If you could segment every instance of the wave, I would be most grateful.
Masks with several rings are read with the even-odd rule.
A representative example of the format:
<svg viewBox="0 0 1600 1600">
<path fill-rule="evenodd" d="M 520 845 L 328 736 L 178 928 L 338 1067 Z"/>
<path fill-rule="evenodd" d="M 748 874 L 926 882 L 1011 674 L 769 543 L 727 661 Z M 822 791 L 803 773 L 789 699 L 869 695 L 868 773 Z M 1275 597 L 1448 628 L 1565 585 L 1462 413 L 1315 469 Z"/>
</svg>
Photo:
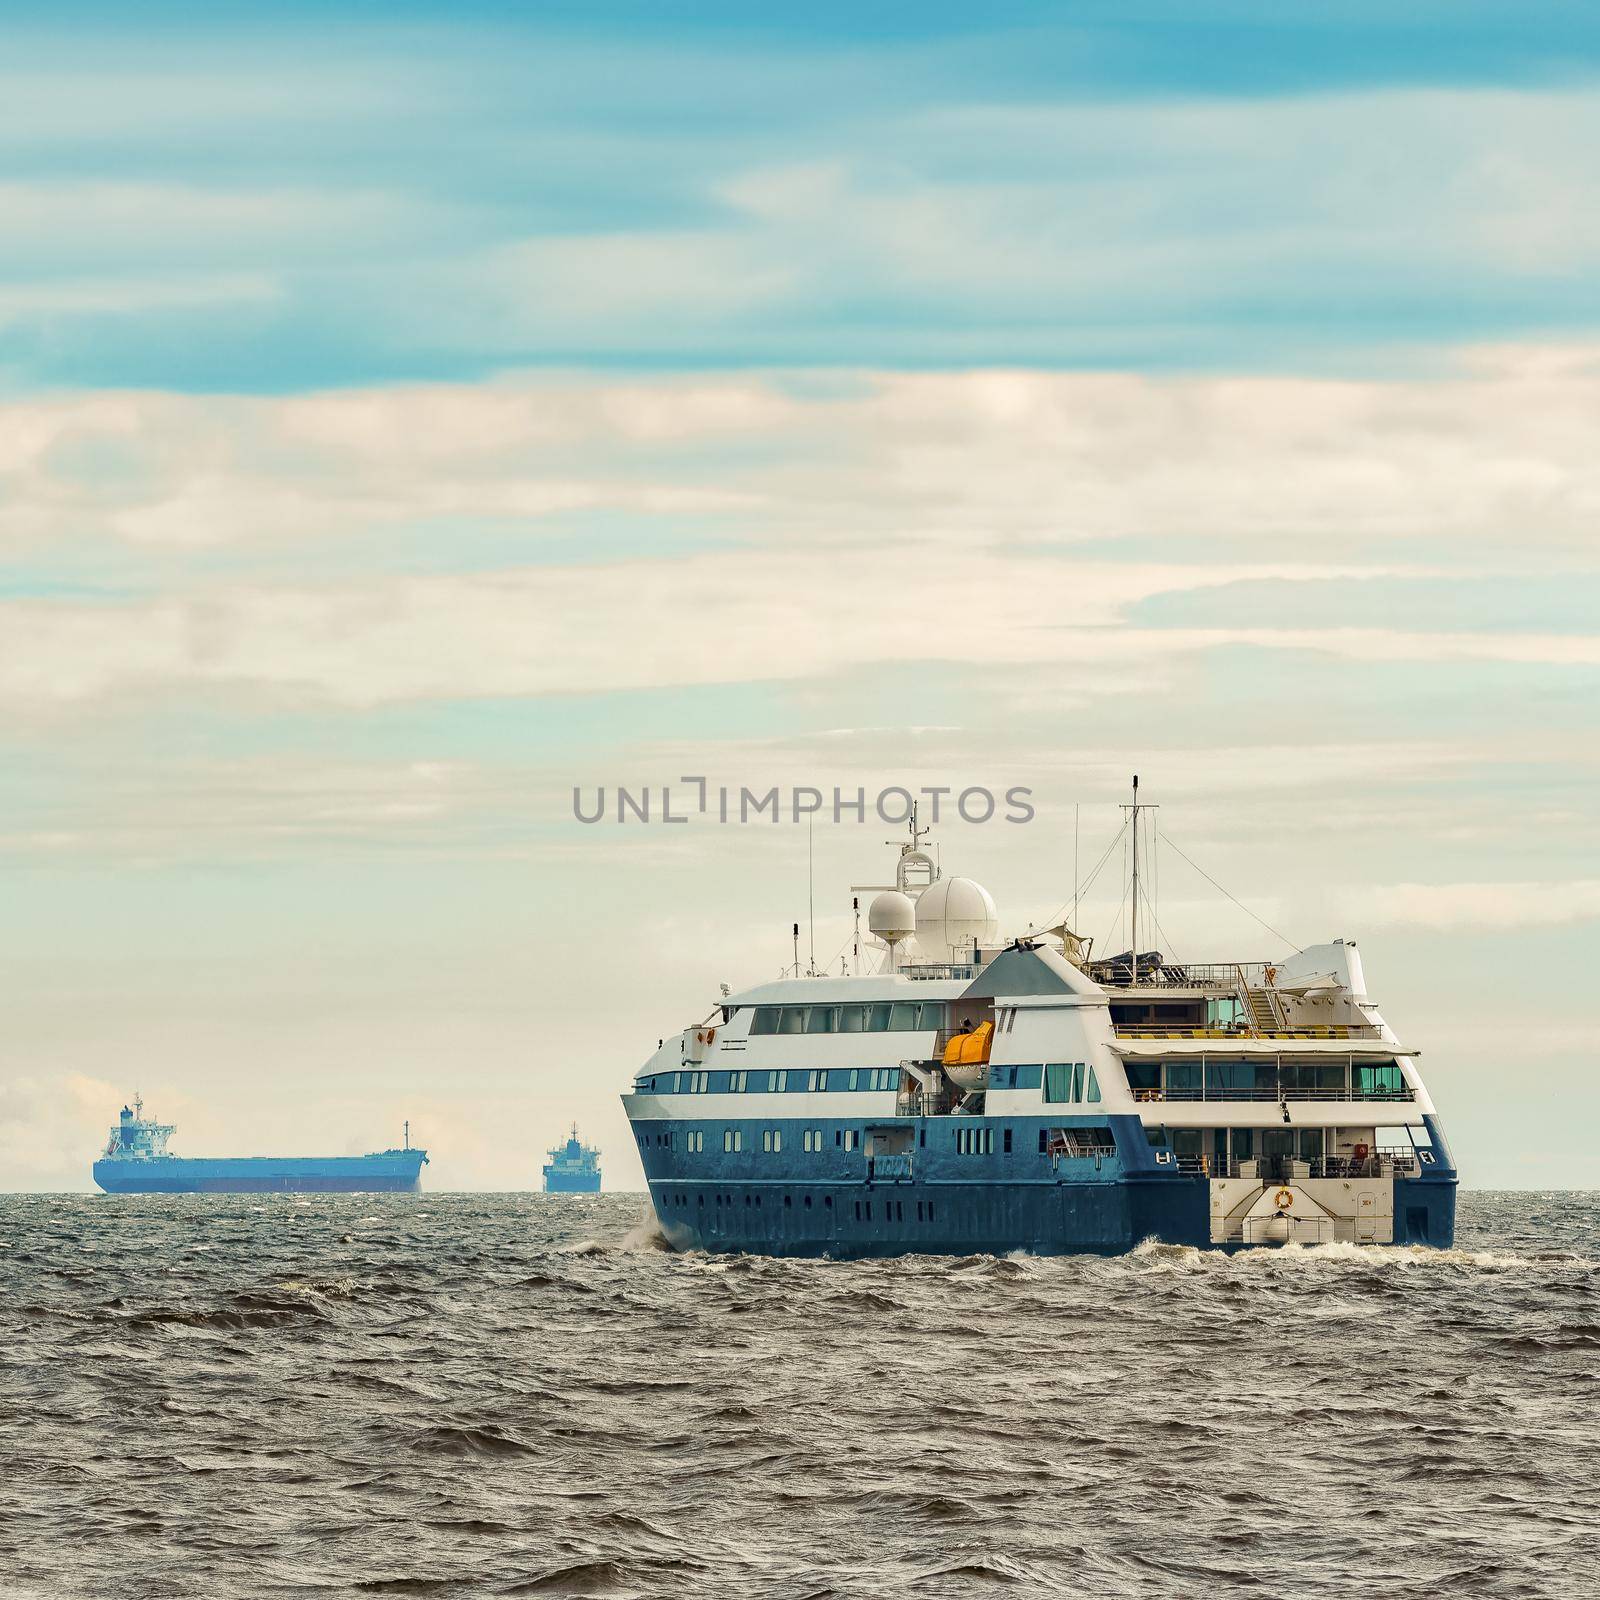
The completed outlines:
<svg viewBox="0 0 1600 1600">
<path fill-rule="evenodd" d="M 1545 1272 L 1553 1265 L 1547 1254 L 1524 1254 L 1500 1250 L 1444 1249 L 1421 1245 L 1369 1245 L 1341 1241 L 1313 1244 L 1294 1242 L 1227 1252 L 1188 1245 L 1169 1244 L 1150 1237 L 1121 1259 L 1141 1269 L 1222 1274 L 1352 1268 L 1367 1272 L 1393 1272 L 1415 1270 L 1466 1270 L 1486 1272 Z M 1600 1262 L 1575 1255 L 1563 1255 L 1560 1263 L 1590 1271 L 1600 1266 Z"/>
<path fill-rule="evenodd" d="M 413 1449 L 430 1453 L 471 1457 L 503 1457 L 536 1454 L 536 1446 L 508 1431 L 489 1426 L 439 1425 L 422 1430 L 411 1441 Z"/>
</svg>

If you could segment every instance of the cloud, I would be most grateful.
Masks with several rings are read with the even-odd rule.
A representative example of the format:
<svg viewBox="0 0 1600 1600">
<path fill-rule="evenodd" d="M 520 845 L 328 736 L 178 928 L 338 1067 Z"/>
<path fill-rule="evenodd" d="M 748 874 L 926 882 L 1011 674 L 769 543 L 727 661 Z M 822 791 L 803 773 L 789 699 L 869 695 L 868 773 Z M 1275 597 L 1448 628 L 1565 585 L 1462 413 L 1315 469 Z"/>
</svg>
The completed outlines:
<svg viewBox="0 0 1600 1600">
<path fill-rule="evenodd" d="M 0 1071 L 0 1168 L 6 1172 L 9 1188 L 29 1190 L 45 1184 L 65 1188 L 83 1187 L 82 1175 L 102 1148 L 125 1091 L 101 1079 L 74 1072 L 45 1077 L 24 1072 L 13 1076 Z"/>
<path fill-rule="evenodd" d="M 1342 912 L 1363 925 L 1416 927 L 1440 932 L 1514 930 L 1564 926 L 1600 918 L 1600 879 L 1575 879 L 1550 882 L 1465 882 L 1436 884 L 1400 883 L 1347 889 L 1337 897 Z"/>
<path fill-rule="evenodd" d="M 145 545 L 325 544 L 337 535 L 475 521 L 530 529 L 563 513 L 609 510 L 660 521 L 704 512 L 720 537 L 752 543 L 800 538 L 831 548 L 873 542 L 986 544 L 1096 539 L 1181 540 L 1183 560 L 1243 550 L 1328 563 L 1445 539 L 1521 551 L 1529 540 L 1591 551 L 1600 487 L 1588 418 L 1600 412 L 1600 367 L 1592 347 L 1566 348 L 1537 364 L 1529 351 L 1473 352 L 1459 377 L 1423 382 L 1170 378 L 1020 372 L 779 374 L 609 380 L 573 377 L 328 392 L 277 399 L 137 393 L 98 394 L 0 404 L 0 540 L 31 546 L 87 535 Z"/>
<path fill-rule="evenodd" d="M 61 276 L 46 281 L 0 285 L 0 329 L 44 318 L 137 316 L 150 313 L 270 304 L 280 296 L 280 287 L 268 274 L 238 271 L 226 273 L 179 273 L 158 277 L 131 275 L 99 277 Z"/>
<path fill-rule="evenodd" d="M 1600 409 L 1600 364 L 1580 350 L 1539 362 L 1520 349 L 1433 383 L 1055 375 L 1016 372 L 531 380 L 259 398 L 104 393 L 0 406 L 0 535 L 16 553 L 11 599 L 0 600 L 0 699 L 27 711 L 198 688 L 345 705 L 812 678 L 917 661 L 983 669 L 1072 668 L 1081 688 L 1163 687 L 1184 662 L 1227 649 L 1375 662 L 1594 667 L 1597 636 L 1549 608 L 1591 576 L 1600 473 L 1582 418 Z M 1573 581 L 1512 616 L 1502 586 L 1532 570 L 1532 551 Z M 72 598 L 73 578 L 105 590 L 106 594 Z"/>
<path fill-rule="evenodd" d="M 118 74 L 40 63 L 37 82 L 0 80 L 18 106 L 10 137 L 25 156 L 1 190 L 15 364 L 39 384 L 83 375 L 123 385 L 238 375 L 273 388 L 321 378 L 599 359 L 733 364 L 1031 364 L 1280 369 L 1345 365 L 1483 335 L 1593 326 L 1586 279 L 1600 261 L 1595 179 L 1584 156 L 1600 134 L 1600 113 L 1586 87 L 1375 88 L 1304 94 L 1091 96 L 939 71 L 897 57 L 893 85 L 836 55 L 577 46 L 569 36 L 491 63 L 484 37 L 464 34 L 430 60 L 391 46 L 362 78 L 264 46 L 257 71 L 207 57 L 186 75 L 149 59 Z M 277 289 L 269 318 L 240 320 L 225 303 L 192 296 L 156 327 L 136 299 L 51 296 L 54 285 L 149 278 L 155 266 L 204 282 L 258 269 Z M 304 87 L 304 118 L 288 127 L 284 80 Z"/>
<path fill-rule="evenodd" d="M 1382 568 L 1074 563 L 1055 557 L 1009 557 L 945 550 L 909 568 L 891 553 L 835 553 L 823 567 L 807 553 L 777 551 L 402 579 L 322 588 L 214 586 L 193 595 L 120 605 L 42 600 L 0 602 L 7 651 L 0 661 L 0 700 L 28 709 L 210 685 L 355 707 L 418 699 L 561 694 L 801 678 L 919 662 L 1017 668 L 1167 662 L 1223 646 L 1315 650 L 1366 660 L 1486 660 L 1600 664 L 1600 641 L 1569 638 L 1411 635 L 1374 630 L 1301 631 L 1246 627 L 1152 630 L 1124 626 L 1126 609 L 1141 598 L 1250 581 L 1384 576 Z"/>
</svg>

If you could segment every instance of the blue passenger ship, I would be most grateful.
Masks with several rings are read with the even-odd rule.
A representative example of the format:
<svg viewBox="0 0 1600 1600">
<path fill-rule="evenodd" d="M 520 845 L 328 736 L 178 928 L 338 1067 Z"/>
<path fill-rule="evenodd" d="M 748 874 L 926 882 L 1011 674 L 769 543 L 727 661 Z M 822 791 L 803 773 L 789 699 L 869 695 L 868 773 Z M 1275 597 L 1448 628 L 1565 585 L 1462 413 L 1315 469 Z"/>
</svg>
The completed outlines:
<svg viewBox="0 0 1600 1600">
<path fill-rule="evenodd" d="M 117 1194 L 192 1193 L 419 1192 L 421 1168 L 428 1162 L 427 1151 L 410 1147 L 408 1122 L 404 1148 L 345 1157 L 175 1157 L 165 1148 L 176 1127 L 143 1118 L 143 1101 L 136 1096 L 132 1107 L 124 1106 L 104 1152 L 93 1166 L 94 1182 L 104 1191 Z"/>
<path fill-rule="evenodd" d="M 703 1021 L 665 1039 L 623 1096 L 663 1234 L 680 1248 L 844 1257 L 923 1252 L 1118 1253 L 1149 1239 L 1225 1250 L 1291 1243 L 1452 1244 L 1457 1173 L 1413 1050 L 1404 1048 L 1369 997 L 1357 945 L 1344 939 L 1305 948 L 1277 962 L 1179 964 L 1136 947 L 1100 961 L 1067 923 L 1002 943 L 992 898 L 973 880 L 942 876 L 914 822 L 892 885 L 871 901 L 868 926 L 883 955 L 875 974 L 798 973 L 728 995 Z M 1129 823 L 1137 845 L 1141 824 L 1137 785 Z"/>
</svg>

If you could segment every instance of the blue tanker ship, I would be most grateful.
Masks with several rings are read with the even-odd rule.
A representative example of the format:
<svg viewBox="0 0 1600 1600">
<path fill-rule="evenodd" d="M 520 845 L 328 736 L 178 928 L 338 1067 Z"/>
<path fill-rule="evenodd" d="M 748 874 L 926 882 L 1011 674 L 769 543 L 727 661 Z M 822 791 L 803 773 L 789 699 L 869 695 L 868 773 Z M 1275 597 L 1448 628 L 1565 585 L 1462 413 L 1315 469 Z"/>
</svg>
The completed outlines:
<svg viewBox="0 0 1600 1600">
<path fill-rule="evenodd" d="M 184 1158 L 167 1155 L 166 1146 L 176 1127 L 144 1119 L 142 1101 L 136 1096 L 133 1107 L 123 1107 L 104 1154 L 94 1163 L 93 1180 L 107 1193 L 210 1193 L 419 1192 L 421 1167 L 428 1161 L 426 1150 L 410 1148 L 408 1123 L 405 1147 L 354 1157 L 282 1157 Z"/>
<path fill-rule="evenodd" d="M 601 1187 L 598 1149 L 582 1144 L 575 1123 L 568 1140 L 549 1151 L 550 1160 L 543 1168 L 544 1193 L 598 1193 Z"/>
</svg>

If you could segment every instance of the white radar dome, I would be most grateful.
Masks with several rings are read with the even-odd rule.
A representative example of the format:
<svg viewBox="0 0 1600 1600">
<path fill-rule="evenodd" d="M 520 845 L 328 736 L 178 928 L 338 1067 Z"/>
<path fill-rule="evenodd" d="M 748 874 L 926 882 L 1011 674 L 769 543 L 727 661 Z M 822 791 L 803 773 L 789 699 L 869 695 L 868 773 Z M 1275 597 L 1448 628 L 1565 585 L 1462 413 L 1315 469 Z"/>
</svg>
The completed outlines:
<svg viewBox="0 0 1600 1600">
<path fill-rule="evenodd" d="M 998 939 L 999 924 L 995 903 L 986 889 L 971 878 L 956 876 L 937 880 L 918 898 L 915 908 L 915 929 L 918 945 L 930 961 L 951 961 L 970 957 L 975 943 L 982 947 L 992 946 Z"/>
<path fill-rule="evenodd" d="M 917 929 L 917 910 L 911 898 L 903 893 L 891 890 L 878 893 L 869 906 L 868 926 L 871 933 L 891 946 L 911 936 Z"/>
</svg>

